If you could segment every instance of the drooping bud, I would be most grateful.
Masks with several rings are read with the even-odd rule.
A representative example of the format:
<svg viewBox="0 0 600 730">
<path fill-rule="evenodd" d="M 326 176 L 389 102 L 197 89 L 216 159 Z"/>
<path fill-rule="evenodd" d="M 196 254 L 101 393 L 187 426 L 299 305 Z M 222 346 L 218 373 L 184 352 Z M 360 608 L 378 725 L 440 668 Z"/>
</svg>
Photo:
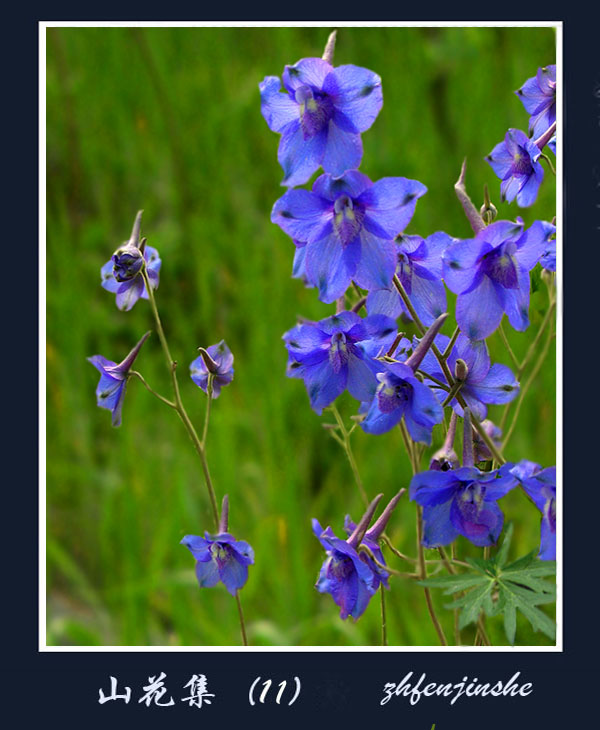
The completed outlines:
<svg viewBox="0 0 600 730">
<path fill-rule="evenodd" d="M 481 437 L 477 430 L 473 429 L 474 462 L 489 461 L 493 460 L 493 456 L 486 444 Z M 481 422 L 481 425 L 498 450 L 501 450 L 501 437 L 503 431 L 490 420 L 487 419 Z"/>
<path fill-rule="evenodd" d="M 218 528 L 219 534 L 226 533 L 228 530 L 228 522 L 229 508 L 228 495 L 224 495 L 222 502 L 221 512 L 220 517 L 219 524 Z"/>
<path fill-rule="evenodd" d="M 218 365 L 207 351 L 207 350 L 202 347 L 198 347 L 197 349 L 200 353 L 203 360 L 209 372 L 214 374 L 218 373 Z"/>
<path fill-rule="evenodd" d="M 457 417 L 456 413 L 452 412 L 449 428 L 443 445 L 433 456 L 429 465 L 429 469 L 433 471 L 447 471 L 455 469 L 459 467 L 460 463 L 457 455 L 453 448 L 454 441 L 456 433 Z"/>
<path fill-rule="evenodd" d="M 484 189 L 484 203 L 480 209 L 480 215 L 484 222 L 488 225 L 497 217 L 497 209 L 491 201 L 489 196 L 489 192 L 487 184 L 485 184 Z"/>
<path fill-rule="evenodd" d="M 455 369 L 455 376 L 456 380 L 460 383 L 465 383 L 468 373 L 468 367 L 465 361 L 460 358 L 456 360 Z"/>
<path fill-rule="evenodd" d="M 433 343 L 435 338 L 445 321 L 449 313 L 442 313 L 432 324 L 422 337 L 419 343 L 413 352 L 404 363 L 414 371 L 416 371 L 421 363 L 427 352 Z"/>
<path fill-rule="evenodd" d="M 357 548 L 364 536 L 374 515 L 376 509 L 379 502 L 383 496 L 382 492 L 374 498 L 368 507 L 366 511 L 347 541 L 349 545 Z"/>
<path fill-rule="evenodd" d="M 390 518 L 400 499 L 406 490 L 403 487 L 390 501 L 378 519 L 370 529 L 365 533 L 365 537 L 375 541 L 377 541 L 385 529 Z"/>
<path fill-rule="evenodd" d="M 474 467 L 474 456 L 471 417 L 471 413 L 469 409 L 465 407 L 464 412 L 463 453 L 463 467 Z"/>
<path fill-rule="evenodd" d="M 117 282 L 124 282 L 133 279 L 140 271 L 144 264 L 144 260 L 143 251 L 145 247 L 145 238 L 142 246 L 140 242 L 141 220 L 143 211 L 141 209 L 137 214 L 134 222 L 130 239 L 115 251 L 112 257 L 113 265 L 113 274 Z"/>
<path fill-rule="evenodd" d="M 117 282 L 124 282 L 133 279 L 141 270 L 144 264 L 144 257 L 142 252 L 139 248 L 128 243 L 115 251 L 112 257 L 113 265 L 113 275 Z"/>
</svg>

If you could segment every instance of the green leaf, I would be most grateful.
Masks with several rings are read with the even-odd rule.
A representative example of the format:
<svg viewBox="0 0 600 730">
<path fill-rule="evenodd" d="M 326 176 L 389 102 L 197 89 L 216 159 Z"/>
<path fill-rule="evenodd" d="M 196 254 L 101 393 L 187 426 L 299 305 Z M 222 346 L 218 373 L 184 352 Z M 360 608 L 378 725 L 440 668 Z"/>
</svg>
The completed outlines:
<svg viewBox="0 0 600 730">
<path fill-rule="evenodd" d="M 488 582 L 489 578 L 483 575 L 478 575 L 460 574 L 426 579 L 418 582 L 420 585 L 428 587 L 437 587 L 445 589 L 443 594 L 448 595 Z"/>
<path fill-rule="evenodd" d="M 509 593 L 505 594 L 504 609 L 504 628 L 509 643 L 514 646 L 516 629 L 516 608 L 512 597 Z"/>
</svg>

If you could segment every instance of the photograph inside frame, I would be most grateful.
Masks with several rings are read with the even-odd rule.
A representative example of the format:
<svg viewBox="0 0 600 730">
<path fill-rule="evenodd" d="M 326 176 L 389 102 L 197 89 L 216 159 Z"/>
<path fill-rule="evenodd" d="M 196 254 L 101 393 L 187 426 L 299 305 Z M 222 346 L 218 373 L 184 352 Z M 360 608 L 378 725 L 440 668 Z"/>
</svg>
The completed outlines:
<svg viewBox="0 0 600 730">
<path fill-rule="evenodd" d="M 556 645 L 557 447 L 556 336 L 559 331 L 556 262 L 557 154 L 557 26 L 239 27 L 46 27 L 46 444 L 45 647 L 479 647 L 552 647 Z"/>
</svg>

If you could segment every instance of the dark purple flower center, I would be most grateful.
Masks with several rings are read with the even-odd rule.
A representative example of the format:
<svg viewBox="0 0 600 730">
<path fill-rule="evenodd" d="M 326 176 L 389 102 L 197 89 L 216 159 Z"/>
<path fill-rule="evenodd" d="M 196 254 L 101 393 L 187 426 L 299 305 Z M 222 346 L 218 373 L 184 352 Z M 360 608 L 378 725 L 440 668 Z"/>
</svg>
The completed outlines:
<svg viewBox="0 0 600 730">
<path fill-rule="evenodd" d="M 485 487 L 477 482 L 470 482 L 463 487 L 459 492 L 456 499 L 460 511 L 466 521 L 476 523 L 479 514 L 483 506 L 485 491 Z"/>
<path fill-rule="evenodd" d="M 363 207 L 346 194 L 342 194 L 335 200 L 334 207 L 334 228 L 335 232 L 343 246 L 354 240 L 361 230 L 364 217 L 364 211 Z"/>
<path fill-rule="evenodd" d="M 217 542 L 215 542 L 210 546 L 210 550 L 213 560 L 216 562 L 219 569 L 223 568 L 231 559 L 231 549 L 228 545 Z"/>
<path fill-rule="evenodd" d="M 394 375 L 386 374 L 379 387 L 377 393 L 378 404 L 379 408 L 382 413 L 389 413 L 405 405 L 409 400 L 411 396 L 412 388 L 410 384 Z"/>
<path fill-rule="evenodd" d="M 509 289 L 514 289 L 518 288 L 518 276 L 517 263 L 513 255 L 515 246 L 510 244 L 505 244 L 482 256 L 482 266 L 483 272 L 489 276 L 492 280 Z"/>
<path fill-rule="evenodd" d="M 313 90 L 308 85 L 304 85 L 295 90 L 295 99 L 298 103 L 300 108 L 300 121 L 304 139 L 307 139 L 314 136 L 327 126 L 333 115 L 333 103 L 330 97 L 326 94 L 320 91 Z"/>
<path fill-rule="evenodd" d="M 342 581 L 348 578 L 355 570 L 353 563 L 351 559 L 339 553 L 335 553 L 330 561 L 329 572 L 331 577 L 337 580 Z"/>
<path fill-rule="evenodd" d="M 347 364 L 350 354 L 355 354 L 355 349 L 352 343 L 352 338 L 348 338 L 344 332 L 338 331 L 331 337 L 329 353 L 329 359 L 331 366 L 336 374 Z"/>
<path fill-rule="evenodd" d="M 520 175 L 529 176 L 533 174 L 533 167 L 530 156 L 526 150 L 519 146 L 518 151 L 513 157 L 513 162 L 510 171 L 511 175 Z"/>
</svg>

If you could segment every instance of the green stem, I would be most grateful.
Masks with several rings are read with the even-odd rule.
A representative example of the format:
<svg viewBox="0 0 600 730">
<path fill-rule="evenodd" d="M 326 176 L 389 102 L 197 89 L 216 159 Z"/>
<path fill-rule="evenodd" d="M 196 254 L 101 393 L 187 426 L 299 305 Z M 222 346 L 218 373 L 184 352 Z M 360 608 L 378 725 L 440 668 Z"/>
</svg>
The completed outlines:
<svg viewBox="0 0 600 730">
<path fill-rule="evenodd" d="M 387 632 L 387 628 L 386 611 L 384 586 L 382 582 L 380 585 L 381 603 L 381 619 L 382 637 L 381 641 L 383 647 L 388 645 Z"/>
<path fill-rule="evenodd" d="M 159 315 L 153 290 L 144 267 L 142 273 L 154 318 L 160 342 L 167 362 L 167 366 L 171 376 L 175 400 L 175 409 L 185 427 L 200 458 L 214 518 L 216 530 L 218 530 L 219 522 L 219 514 L 216 497 L 209 470 L 204 447 L 183 405 L 180 394 L 176 372 L 177 363 L 172 358 Z"/>
<path fill-rule="evenodd" d="M 236 601 L 238 609 L 239 618 L 242 637 L 242 641 L 244 646 L 248 646 L 247 634 L 246 633 L 245 622 L 241 602 L 239 595 L 239 590 L 236 594 Z"/>
<path fill-rule="evenodd" d="M 210 372 L 208 373 L 207 388 L 207 400 L 202 440 L 202 446 L 205 451 L 206 445 L 210 412 L 211 405 L 213 392 L 213 384 L 214 374 Z"/>
<path fill-rule="evenodd" d="M 501 338 L 506 349 L 518 373 L 519 369 L 519 362 L 514 353 L 509 343 L 501 323 L 498 330 Z M 519 377 L 517 373 L 517 379 Z"/>
<path fill-rule="evenodd" d="M 419 561 L 419 572 L 421 581 L 427 579 L 427 570 L 424 555 L 424 551 L 422 543 L 423 520 L 422 519 L 422 508 L 417 504 L 417 538 Z M 439 640 L 442 645 L 447 646 L 447 641 L 443 630 L 435 611 L 429 588 L 424 587 L 425 597 L 429 614 L 438 636 Z"/>
<path fill-rule="evenodd" d="M 137 377 L 151 394 L 167 405 L 176 410 L 176 404 L 154 391 L 139 372 L 133 370 L 129 370 L 129 375 Z"/>
<path fill-rule="evenodd" d="M 522 403 L 527 392 L 533 382 L 537 377 L 539 371 L 545 359 L 554 336 L 553 329 L 551 327 L 546 342 L 534 367 L 529 378 L 521 390 L 516 406 L 510 426 L 504 439 L 504 446 L 505 448 L 513 432 L 516 425 Z"/>
<path fill-rule="evenodd" d="M 534 339 L 530 345 L 523 361 L 521 365 L 519 366 L 516 374 L 517 380 L 519 380 L 527 366 L 531 358 L 536 351 L 544 331 L 551 319 L 555 309 L 556 303 L 554 300 L 550 302 L 550 306 Z"/>
<path fill-rule="evenodd" d="M 370 503 L 365 489 L 351 448 L 349 434 L 336 406 L 332 405 L 330 408 L 335 418 L 342 435 L 340 442 L 345 453 L 352 471 L 356 483 L 361 494 L 362 498 L 366 505 Z"/>
<path fill-rule="evenodd" d="M 456 327 L 448 344 L 446 348 L 442 354 L 442 356 L 446 361 L 449 356 L 460 332 L 460 328 Z"/>
<path fill-rule="evenodd" d="M 425 333 L 425 328 L 417 314 L 404 288 L 397 275 L 394 275 L 393 283 L 400 295 L 421 334 Z M 501 465 L 506 461 L 484 429 L 478 419 L 473 414 L 472 422 L 484 442 L 494 457 Z M 433 342 L 431 348 L 441 367 L 448 384 L 451 388 L 454 384 L 454 379 L 442 354 Z M 457 394 L 456 399 L 463 408 L 468 407 L 461 395 Z"/>
</svg>

